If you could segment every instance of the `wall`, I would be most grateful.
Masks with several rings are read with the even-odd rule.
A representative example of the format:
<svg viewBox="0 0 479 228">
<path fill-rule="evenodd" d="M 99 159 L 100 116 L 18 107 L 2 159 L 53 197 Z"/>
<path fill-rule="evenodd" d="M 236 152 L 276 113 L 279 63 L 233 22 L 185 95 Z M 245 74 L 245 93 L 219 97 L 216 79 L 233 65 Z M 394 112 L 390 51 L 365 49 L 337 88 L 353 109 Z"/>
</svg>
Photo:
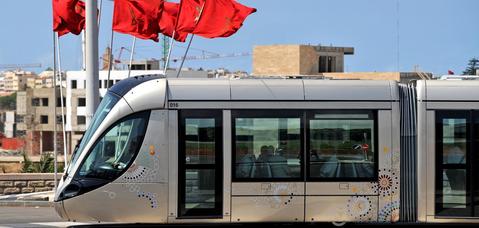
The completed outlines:
<svg viewBox="0 0 479 228">
<path fill-rule="evenodd" d="M 299 75 L 317 75 L 319 70 L 319 56 L 314 47 L 313 46 L 301 45 L 300 48 L 300 66 Z"/>
<path fill-rule="evenodd" d="M 53 190 L 54 186 L 54 174 L 26 174 L 20 173 L 22 174 L 0 174 L 0 195 L 5 194 L 3 195 L 14 194 L 27 193 L 48 191 Z M 57 174 L 58 180 L 61 178 L 61 174 Z"/>
<path fill-rule="evenodd" d="M 399 81 L 400 79 L 400 73 L 398 72 L 356 72 L 352 73 L 322 73 L 322 75 L 328 78 L 346 80 L 346 79 L 367 80 L 394 80 Z"/>
<path fill-rule="evenodd" d="M 25 144 L 25 143 L 22 139 L 12 138 L 2 138 L 4 139 L 0 139 L 1 141 L 1 148 L 7 150 L 20 150 Z"/>
<path fill-rule="evenodd" d="M 253 52 L 253 76 L 275 76 L 300 75 L 300 45 L 271 45 L 269 46 L 255 46 Z"/>
</svg>

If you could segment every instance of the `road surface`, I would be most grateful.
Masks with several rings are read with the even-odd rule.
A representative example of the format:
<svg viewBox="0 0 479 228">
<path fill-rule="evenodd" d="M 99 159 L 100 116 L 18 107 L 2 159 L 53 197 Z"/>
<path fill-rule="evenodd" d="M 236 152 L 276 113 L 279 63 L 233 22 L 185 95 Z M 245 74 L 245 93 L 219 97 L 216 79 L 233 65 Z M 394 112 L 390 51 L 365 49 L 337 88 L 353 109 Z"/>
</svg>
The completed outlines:
<svg viewBox="0 0 479 228">
<path fill-rule="evenodd" d="M 74 225 L 78 225 L 80 223 L 67 222 L 62 220 L 55 212 L 54 208 L 50 207 L 0 207 L 0 227 L 40 227 L 65 227 Z"/>
</svg>

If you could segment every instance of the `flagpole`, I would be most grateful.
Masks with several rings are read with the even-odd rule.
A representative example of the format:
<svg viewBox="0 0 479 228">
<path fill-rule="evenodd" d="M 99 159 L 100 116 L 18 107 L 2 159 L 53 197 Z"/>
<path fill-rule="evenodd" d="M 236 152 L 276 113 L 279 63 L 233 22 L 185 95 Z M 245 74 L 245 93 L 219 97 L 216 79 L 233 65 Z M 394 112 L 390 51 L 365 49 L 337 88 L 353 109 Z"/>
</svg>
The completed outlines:
<svg viewBox="0 0 479 228">
<path fill-rule="evenodd" d="M 169 47 L 167 59 L 166 58 L 165 62 L 164 73 L 166 79 L 167 76 L 167 70 L 169 66 L 169 63 L 173 47 L 174 39 L 174 38 L 176 34 L 176 30 L 174 30 L 172 34 L 172 35 Z"/>
<path fill-rule="evenodd" d="M 57 36 L 56 32 L 53 32 L 53 72 L 53 91 L 55 99 L 54 106 L 54 112 L 55 120 L 57 115 L 56 106 L 56 100 L 57 96 L 56 87 L 56 73 L 57 69 L 56 52 L 56 36 Z M 57 125 L 55 121 L 54 128 L 54 137 L 53 141 L 54 147 L 54 188 L 56 192 L 58 185 L 57 180 L 58 166 L 58 162 L 57 153 L 58 155 L 57 148 Z M 65 166 L 64 171 L 66 168 Z"/>
<path fill-rule="evenodd" d="M 59 36 L 56 36 L 57 46 L 57 52 L 58 70 L 60 78 L 60 95 L 61 113 L 62 125 L 63 143 L 64 161 L 65 169 L 67 166 L 67 155 L 66 140 L 65 125 L 64 112 L 63 93 L 63 84 L 61 66 L 61 56 L 60 47 Z M 57 122 L 57 117 L 55 114 L 55 119 L 54 123 L 56 126 Z M 56 101 L 55 103 L 55 110 L 56 108 Z"/>
<path fill-rule="evenodd" d="M 181 72 L 181 70 L 185 61 L 186 58 L 191 45 L 193 39 L 195 35 L 193 33 L 190 39 L 189 43 L 182 59 L 182 61 L 179 68 L 178 67 L 176 78 L 178 78 Z"/>
<path fill-rule="evenodd" d="M 108 65 L 107 82 L 107 88 L 109 88 L 109 84 L 110 78 L 113 62 L 114 62 L 113 57 L 113 47 L 114 35 L 114 31 L 112 27 L 111 33 L 110 46 L 109 44 L 110 50 L 110 52 L 108 58 Z"/>
<path fill-rule="evenodd" d="M 82 40 L 82 52 L 83 56 L 82 63 L 82 70 L 85 71 L 86 69 L 86 52 L 85 48 L 86 44 L 85 39 L 86 39 L 86 35 L 85 31 L 83 31 L 81 36 Z"/>
<path fill-rule="evenodd" d="M 178 78 L 181 72 L 181 70 L 183 66 L 185 60 L 187 56 L 187 54 L 190 48 L 192 42 L 195 35 L 193 33 L 188 44 L 188 45 L 181 63 L 179 68 L 178 69 L 177 73 L 176 78 Z M 205 1 L 202 6 L 198 16 L 197 19 L 196 24 L 197 24 L 201 17 L 203 13 L 206 2 L 207 1 Z M 181 6 L 180 7 L 181 9 Z"/>
<path fill-rule="evenodd" d="M 128 78 L 130 77 L 131 73 L 132 63 L 134 55 L 135 48 L 136 44 L 136 38 L 134 35 L 133 40 L 130 56 L 129 65 Z M 109 84 L 109 81 L 108 82 Z"/>
</svg>

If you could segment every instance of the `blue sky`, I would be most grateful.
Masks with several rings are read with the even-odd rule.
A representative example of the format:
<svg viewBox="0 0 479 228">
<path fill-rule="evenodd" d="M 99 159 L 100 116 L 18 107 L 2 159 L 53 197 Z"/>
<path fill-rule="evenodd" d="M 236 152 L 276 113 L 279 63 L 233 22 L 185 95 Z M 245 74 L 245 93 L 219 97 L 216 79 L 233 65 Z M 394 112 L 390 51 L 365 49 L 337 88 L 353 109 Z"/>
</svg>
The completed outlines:
<svg viewBox="0 0 479 228">
<path fill-rule="evenodd" d="M 479 56 L 479 0 L 299 0 L 295 1 L 277 0 L 239 0 L 243 4 L 257 8 L 258 12 L 249 17 L 240 31 L 230 38 L 206 39 L 195 37 L 189 55 L 202 55 L 202 50 L 223 54 L 241 52 L 252 52 L 253 45 L 280 44 L 317 44 L 355 47 L 355 55 L 346 57 L 346 71 L 398 71 L 412 71 L 416 64 L 421 70 L 445 75 L 449 69 L 461 74 L 470 58 Z M 44 69 L 52 64 L 51 0 L 3 0 L 0 10 L 0 23 L 2 31 L 0 38 L 0 64 L 19 63 L 42 63 Z M 186 61 L 185 66 L 196 68 L 202 67 L 209 69 L 223 67 L 233 70 L 241 70 L 252 71 L 252 57 L 239 57 L 197 61 Z M 61 37 L 63 69 L 78 70 L 81 66 L 81 37 L 72 35 Z M 103 0 L 103 11 L 100 32 L 100 54 L 109 45 L 113 1 Z M 161 58 L 161 45 L 150 41 L 139 41 L 134 58 Z M 121 46 L 130 48 L 132 37 L 116 33 L 113 50 L 116 57 Z M 176 43 L 172 56 L 182 56 L 186 44 Z M 124 53 L 123 59 L 128 59 L 128 53 Z M 31 69 L 38 72 L 43 69 Z M 399 35 L 397 27 L 399 20 Z"/>
</svg>

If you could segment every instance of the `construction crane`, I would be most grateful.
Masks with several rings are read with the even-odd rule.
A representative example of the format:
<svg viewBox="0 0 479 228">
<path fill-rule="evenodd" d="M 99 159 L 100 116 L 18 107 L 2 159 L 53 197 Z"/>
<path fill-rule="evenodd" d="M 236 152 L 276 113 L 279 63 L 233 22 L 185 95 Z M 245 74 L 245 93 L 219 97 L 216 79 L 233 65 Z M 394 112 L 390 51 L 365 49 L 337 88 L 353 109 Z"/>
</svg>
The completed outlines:
<svg viewBox="0 0 479 228">
<path fill-rule="evenodd" d="M 251 56 L 251 53 L 245 52 L 241 53 L 237 53 L 223 54 L 214 54 L 195 56 L 188 56 L 184 59 L 187 60 L 205 60 L 210 59 L 225 58 L 240 57 Z M 181 61 L 184 58 L 182 57 L 173 57 L 169 60 L 173 62 Z"/>
<path fill-rule="evenodd" d="M 42 66 L 42 64 L 40 63 L 33 63 L 29 64 L 0 64 L 0 69 L 12 69 L 19 70 L 25 68 L 41 68 Z"/>
</svg>

